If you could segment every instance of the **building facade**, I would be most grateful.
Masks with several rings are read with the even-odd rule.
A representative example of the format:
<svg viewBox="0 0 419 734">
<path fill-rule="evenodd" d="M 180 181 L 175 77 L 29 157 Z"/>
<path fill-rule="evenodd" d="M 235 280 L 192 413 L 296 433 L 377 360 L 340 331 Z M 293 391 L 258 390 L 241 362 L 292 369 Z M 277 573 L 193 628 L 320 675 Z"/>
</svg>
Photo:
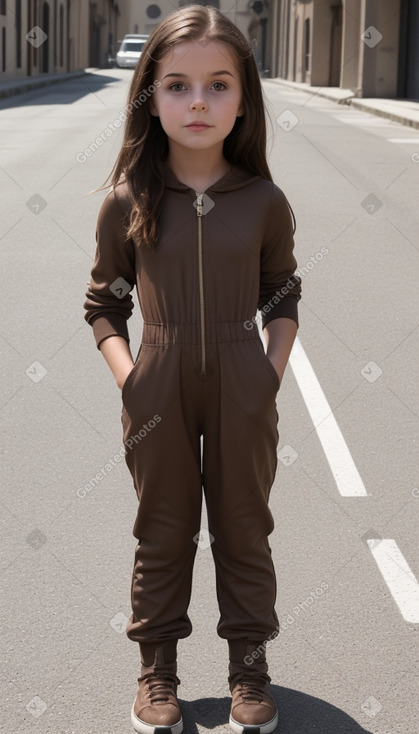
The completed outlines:
<svg viewBox="0 0 419 734">
<path fill-rule="evenodd" d="M 121 26 L 129 33 L 150 33 L 159 22 L 177 7 L 183 7 L 194 2 L 219 8 L 237 25 L 252 45 L 261 76 L 274 77 L 305 83 L 314 87 L 339 87 L 352 90 L 358 97 L 393 97 L 419 99 L 419 0 L 159 0 L 153 3 L 146 0 L 129 0 Z"/>
<path fill-rule="evenodd" d="M 85 68 L 90 66 L 103 67 L 107 65 L 108 54 L 115 54 L 119 31 L 118 24 L 121 14 L 121 0 L 98 0 L 92 2 L 82 0 L 0 0 L 0 82 L 17 80 L 27 76 L 32 76 L 47 73 L 57 73 Z"/>
<path fill-rule="evenodd" d="M 150 34 L 156 25 L 173 11 L 191 4 L 196 4 L 213 6 L 219 9 L 238 27 L 254 49 L 257 62 L 261 71 L 264 67 L 264 56 L 267 56 L 267 30 L 260 21 L 254 7 L 259 11 L 259 6 L 264 4 L 259 0 L 160 0 L 156 2 L 149 2 L 145 0 L 131 0 L 126 14 L 120 27 L 127 28 L 126 33 Z M 262 50 L 262 36 L 263 38 L 263 53 Z"/>
<path fill-rule="evenodd" d="M 352 90 L 357 97 L 406 98 L 419 99 L 419 0 L 269 0 L 264 0 L 273 30 L 269 63 L 269 75 L 318 87 L 332 86 Z"/>
<path fill-rule="evenodd" d="M 147 0 L 0 0 L 0 83 L 40 74 L 62 72 L 91 67 L 105 68 L 115 54 L 124 35 L 128 33 L 150 33 L 159 22 L 176 8 L 182 8 L 193 2 L 217 7 L 237 25 L 252 46 L 261 76 L 305 83 L 314 87 L 339 87 L 352 90 L 355 96 L 419 99 L 419 0 L 158 0 L 154 3 Z"/>
</svg>

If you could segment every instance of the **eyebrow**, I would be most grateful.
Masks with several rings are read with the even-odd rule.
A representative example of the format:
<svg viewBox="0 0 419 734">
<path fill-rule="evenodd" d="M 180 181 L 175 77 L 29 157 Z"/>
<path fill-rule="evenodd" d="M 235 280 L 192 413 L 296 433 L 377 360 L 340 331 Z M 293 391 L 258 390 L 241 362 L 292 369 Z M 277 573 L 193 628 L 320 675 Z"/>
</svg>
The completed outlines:
<svg viewBox="0 0 419 734">
<path fill-rule="evenodd" d="M 228 75 L 234 78 L 232 74 L 229 71 L 225 70 L 220 70 L 222 71 L 211 72 L 209 76 L 213 76 Z M 168 77 L 180 77 L 185 78 L 189 75 L 181 73 L 171 73 L 164 76 L 163 79 L 164 79 Z"/>
</svg>

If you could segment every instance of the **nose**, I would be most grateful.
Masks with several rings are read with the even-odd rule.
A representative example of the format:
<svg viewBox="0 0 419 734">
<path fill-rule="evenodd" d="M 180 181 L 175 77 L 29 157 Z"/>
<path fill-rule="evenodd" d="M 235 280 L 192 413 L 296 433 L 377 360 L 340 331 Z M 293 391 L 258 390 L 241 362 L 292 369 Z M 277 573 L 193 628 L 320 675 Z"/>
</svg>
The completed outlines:
<svg viewBox="0 0 419 734">
<path fill-rule="evenodd" d="M 208 107 L 207 103 L 201 90 L 196 90 L 193 95 L 193 98 L 190 104 L 190 111 L 197 110 L 206 110 Z"/>
</svg>

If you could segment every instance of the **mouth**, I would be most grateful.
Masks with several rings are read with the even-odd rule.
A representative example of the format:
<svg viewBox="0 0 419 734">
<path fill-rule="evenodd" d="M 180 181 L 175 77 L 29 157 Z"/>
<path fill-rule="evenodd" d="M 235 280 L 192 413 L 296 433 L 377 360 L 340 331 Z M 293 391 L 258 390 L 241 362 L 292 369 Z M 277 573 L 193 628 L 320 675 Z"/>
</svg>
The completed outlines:
<svg viewBox="0 0 419 734">
<path fill-rule="evenodd" d="M 205 123 L 198 121 L 197 121 L 185 126 L 188 127 L 190 129 L 198 129 L 196 130 L 204 129 L 208 129 L 210 126 Z"/>
</svg>

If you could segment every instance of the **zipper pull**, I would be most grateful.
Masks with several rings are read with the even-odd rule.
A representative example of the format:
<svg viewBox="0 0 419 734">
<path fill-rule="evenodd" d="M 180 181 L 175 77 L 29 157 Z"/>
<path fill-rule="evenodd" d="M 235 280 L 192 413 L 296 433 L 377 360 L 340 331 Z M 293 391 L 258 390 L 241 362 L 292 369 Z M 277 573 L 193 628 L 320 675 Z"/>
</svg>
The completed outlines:
<svg viewBox="0 0 419 734">
<path fill-rule="evenodd" d="M 197 207 L 196 205 L 197 212 L 197 216 L 201 217 L 203 214 L 202 209 L 203 205 L 202 202 L 203 194 L 201 193 L 197 193 L 196 191 L 197 201 Z"/>
</svg>

